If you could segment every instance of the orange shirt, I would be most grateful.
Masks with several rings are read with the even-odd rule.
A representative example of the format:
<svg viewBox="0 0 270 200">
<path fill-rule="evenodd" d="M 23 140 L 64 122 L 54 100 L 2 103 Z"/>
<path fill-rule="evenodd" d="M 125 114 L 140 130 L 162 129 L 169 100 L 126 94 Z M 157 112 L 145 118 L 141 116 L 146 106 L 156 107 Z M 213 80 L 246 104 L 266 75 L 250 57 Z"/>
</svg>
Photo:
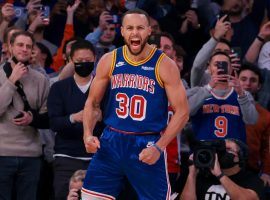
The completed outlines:
<svg viewBox="0 0 270 200">
<path fill-rule="evenodd" d="M 58 49 L 56 54 L 53 58 L 53 62 L 52 67 L 56 72 L 59 71 L 60 67 L 64 66 L 65 64 L 65 60 L 64 60 L 62 55 L 63 49 L 65 42 L 74 37 L 74 28 L 73 24 L 66 24 L 65 26 L 64 35 L 62 40 L 61 45 Z"/>
<path fill-rule="evenodd" d="M 258 122 L 254 125 L 246 125 L 247 142 L 249 150 L 248 164 L 252 169 L 257 171 L 258 173 L 261 169 L 261 164 L 263 165 L 262 170 L 263 174 L 264 173 L 270 174 L 270 156 L 269 147 L 270 125 L 270 112 L 257 103 L 256 104 L 256 110 L 258 111 L 259 115 Z"/>
</svg>

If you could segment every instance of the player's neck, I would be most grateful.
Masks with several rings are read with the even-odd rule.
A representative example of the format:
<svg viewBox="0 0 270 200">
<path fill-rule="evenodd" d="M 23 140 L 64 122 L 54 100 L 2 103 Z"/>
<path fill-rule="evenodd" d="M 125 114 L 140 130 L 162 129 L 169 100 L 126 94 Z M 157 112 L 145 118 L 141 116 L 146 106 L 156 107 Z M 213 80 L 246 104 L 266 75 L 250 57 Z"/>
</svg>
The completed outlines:
<svg viewBox="0 0 270 200">
<path fill-rule="evenodd" d="M 146 44 L 144 48 L 140 54 L 136 55 L 132 54 L 129 50 L 130 49 L 126 48 L 127 50 L 127 55 L 129 59 L 130 60 L 134 62 L 138 62 L 143 60 L 147 58 L 148 57 L 150 53 L 153 48 L 151 45 L 147 44 Z"/>
</svg>

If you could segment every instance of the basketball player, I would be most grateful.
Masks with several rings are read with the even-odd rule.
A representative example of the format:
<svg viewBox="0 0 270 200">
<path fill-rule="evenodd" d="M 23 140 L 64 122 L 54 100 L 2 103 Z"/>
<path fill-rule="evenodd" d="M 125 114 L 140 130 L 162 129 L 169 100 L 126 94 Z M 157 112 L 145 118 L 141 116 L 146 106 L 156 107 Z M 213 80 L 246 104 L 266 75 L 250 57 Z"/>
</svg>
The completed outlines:
<svg viewBox="0 0 270 200">
<path fill-rule="evenodd" d="M 181 130 L 187 122 L 189 114 L 187 101 L 185 93 L 176 64 L 163 53 L 147 43 L 151 30 L 147 13 L 138 9 L 127 11 L 123 17 L 121 33 L 124 38 L 126 45 L 104 55 L 98 64 L 96 77 L 93 81 L 88 99 L 86 103 L 83 117 L 84 127 L 84 140 L 87 151 L 96 154 L 90 163 L 82 191 L 82 200 L 114 200 L 122 189 L 124 176 L 127 178 L 136 191 L 140 200 L 144 199 L 161 200 L 169 199 L 170 193 L 170 187 L 166 169 L 166 147 L 170 142 Z M 100 115 L 100 103 L 108 86 L 109 86 L 108 98 L 104 115 L 104 121 L 107 126 L 104 131 L 99 141 L 97 137 L 93 136 L 93 128 Z M 175 112 L 167 126 L 168 100 Z M 161 130 L 165 132 L 160 135 Z"/>
</svg>

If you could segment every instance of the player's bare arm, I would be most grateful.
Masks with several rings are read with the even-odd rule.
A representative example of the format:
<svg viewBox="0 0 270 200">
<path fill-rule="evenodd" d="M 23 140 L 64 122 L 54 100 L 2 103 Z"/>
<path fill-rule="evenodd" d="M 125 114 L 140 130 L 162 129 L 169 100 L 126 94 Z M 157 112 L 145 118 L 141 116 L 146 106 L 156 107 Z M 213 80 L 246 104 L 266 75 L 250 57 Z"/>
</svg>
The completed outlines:
<svg viewBox="0 0 270 200">
<path fill-rule="evenodd" d="M 187 122 L 189 118 L 189 108 L 185 89 L 182 83 L 179 72 L 176 65 L 174 61 L 165 56 L 160 65 L 160 71 L 159 71 L 162 82 L 163 81 L 167 96 L 174 113 L 164 133 L 160 139 L 157 144 L 160 148 L 164 150 L 167 146 L 177 134 L 179 134 L 184 127 Z"/>
<path fill-rule="evenodd" d="M 94 78 L 90 88 L 89 95 L 86 102 L 84 109 L 83 119 L 84 135 L 84 141 L 87 152 L 91 153 L 95 153 L 100 146 L 99 141 L 97 137 L 93 136 L 93 131 L 97 121 L 100 119 L 101 110 L 100 109 L 100 103 L 103 97 L 110 80 L 109 74 L 110 72 L 111 63 L 112 57 L 112 53 L 108 53 L 103 56 L 100 60 L 98 64 L 95 78 Z"/>
<path fill-rule="evenodd" d="M 177 68 L 176 64 L 172 60 L 165 56 L 161 62 L 159 70 L 161 80 L 163 81 L 165 89 L 167 94 L 168 100 L 173 109 L 174 113 L 164 133 L 161 137 L 156 144 L 163 151 L 166 147 L 172 140 L 183 128 L 187 122 L 189 117 L 188 100 L 187 102 L 186 93 L 184 87 L 180 78 L 179 70 Z M 145 149 L 140 153 L 139 158 L 142 162 L 149 164 L 154 164 L 158 160 L 160 156 L 160 152 L 154 147 L 150 147 Z"/>
</svg>

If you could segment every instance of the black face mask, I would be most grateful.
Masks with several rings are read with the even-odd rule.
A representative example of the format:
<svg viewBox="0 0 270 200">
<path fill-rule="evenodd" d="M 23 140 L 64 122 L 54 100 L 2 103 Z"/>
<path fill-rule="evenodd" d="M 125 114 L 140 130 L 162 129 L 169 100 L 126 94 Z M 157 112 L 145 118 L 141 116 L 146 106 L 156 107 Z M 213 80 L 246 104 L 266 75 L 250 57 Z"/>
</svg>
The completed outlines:
<svg viewBox="0 0 270 200">
<path fill-rule="evenodd" d="M 94 62 L 76 62 L 78 63 L 74 63 L 75 67 L 75 72 L 81 77 L 86 77 L 90 75 L 94 68 Z"/>
<path fill-rule="evenodd" d="M 226 151 L 225 155 L 224 155 L 220 158 L 219 159 L 220 167 L 223 169 L 227 169 L 231 168 L 240 162 L 234 162 L 234 159 L 235 155 L 231 153 L 227 152 Z"/>
</svg>

